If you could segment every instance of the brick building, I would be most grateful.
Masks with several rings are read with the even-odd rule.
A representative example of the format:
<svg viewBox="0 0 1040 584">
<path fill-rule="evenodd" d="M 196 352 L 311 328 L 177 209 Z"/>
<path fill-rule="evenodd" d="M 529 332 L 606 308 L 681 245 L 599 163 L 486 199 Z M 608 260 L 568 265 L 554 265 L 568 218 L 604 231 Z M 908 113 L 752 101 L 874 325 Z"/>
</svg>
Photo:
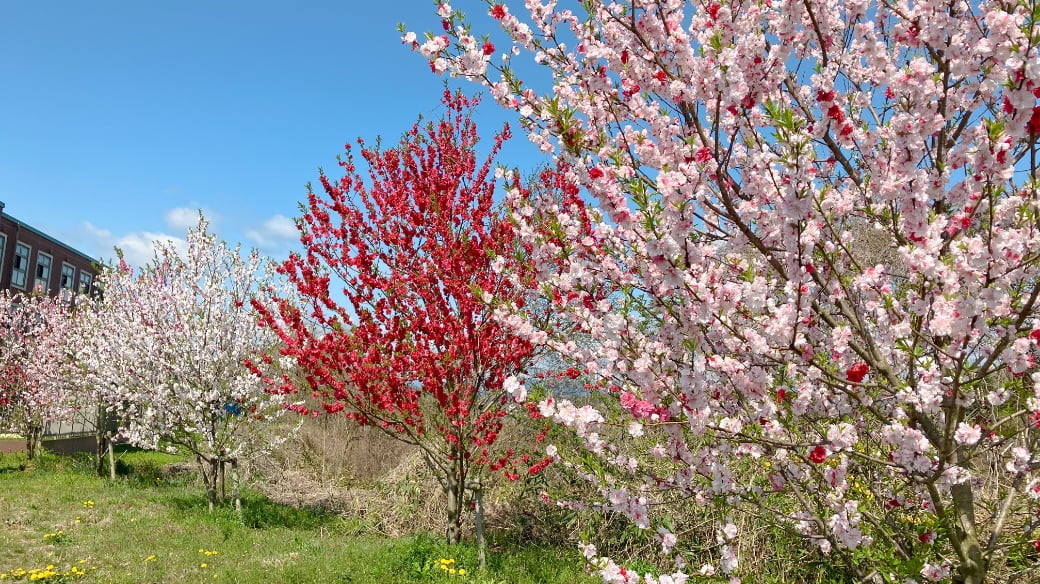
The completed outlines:
<svg viewBox="0 0 1040 584">
<path fill-rule="evenodd" d="M 72 291 L 81 291 L 89 294 L 95 291 L 94 285 L 98 272 L 95 259 L 34 228 L 4 212 L 5 204 L 0 200 L 0 290 L 7 289 L 17 293 L 41 289 L 52 295 L 61 294 L 71 296 Z"/>
</svg>

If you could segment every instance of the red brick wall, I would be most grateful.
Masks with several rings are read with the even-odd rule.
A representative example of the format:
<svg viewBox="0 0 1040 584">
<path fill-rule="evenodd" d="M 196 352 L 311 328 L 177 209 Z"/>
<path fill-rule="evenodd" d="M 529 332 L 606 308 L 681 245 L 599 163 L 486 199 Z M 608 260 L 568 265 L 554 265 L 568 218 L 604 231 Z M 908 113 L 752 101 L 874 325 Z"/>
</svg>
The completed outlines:
<svg viewBox="0 0 1040 584">
<path fill-rule="evenodd" d="M 12 271 L 17 241 L 30 247 L 25 287 L 23 291 L 31 291 L 36 281 L 37 269 L 37 260 L 41 251 L 52 258 L 47 287 L 51 294 L 57 294 L 60 288 L 60 281 L 63 262 L 72 265 L 75 269 L 73 277 L 74 289 L 78 290 L 81 272 L 90 273 L 92 282 L 96 279 L 97 271 L 93 265 L 94 260 L 34 230 L 25 223 L 4 213 L 0 218 L 0 231 L 6 238 L 0 237 L 4 249 L 0 260 L 0 289 L 23 290 L 12 286 Z"/>
</svg>

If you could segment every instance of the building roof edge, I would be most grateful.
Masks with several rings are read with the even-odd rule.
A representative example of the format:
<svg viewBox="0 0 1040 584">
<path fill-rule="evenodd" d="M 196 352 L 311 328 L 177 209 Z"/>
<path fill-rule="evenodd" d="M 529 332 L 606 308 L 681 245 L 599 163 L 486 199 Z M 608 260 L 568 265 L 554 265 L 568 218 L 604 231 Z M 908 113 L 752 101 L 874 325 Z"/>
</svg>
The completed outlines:
<svg viewBox="0 0 1040 584">
<path fill-rule="evenodd" d="M 10 220 L 21 228 L 25 228 L 35 234 L 42 237 L 91 262 L 92 265 L 100 266 L 102 263 L 99 258 L 95 258 L 30 225 L 18 219 L 3 211 L 5 205 L 0 200 L 0 218 Z"/>
</svg>

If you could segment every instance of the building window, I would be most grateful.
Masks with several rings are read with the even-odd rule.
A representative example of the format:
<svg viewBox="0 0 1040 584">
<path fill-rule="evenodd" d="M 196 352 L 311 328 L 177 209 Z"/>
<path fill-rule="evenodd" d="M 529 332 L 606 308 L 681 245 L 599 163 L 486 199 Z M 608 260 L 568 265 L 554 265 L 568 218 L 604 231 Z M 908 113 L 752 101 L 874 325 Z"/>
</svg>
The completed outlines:
<svg viewBox="0 0 1040 584">
<path fill-rule="evenodd" d="M 16 288 L 25 289 L 31 248 L 21 242 L 17 242 L 16 245 L 12 268 L 11 285 Z"/>
<path fill-rule="evenodd" d="M 37 255 L 35 288 L 45 293 L 50 293 L 49 285 L 50 281 L 52 260 L 52 256 L 41 251 Z"/>
<path fill-rule="evenodd" d="M 6 247 L 6 241 L 7 239 L 5 234 L 0 233 L 0 271 L 3 267 L 3 263 L 5 255 Z"/>
<path fill-rule="evenodd" d="M 79 287 L 79 292 L 82 294 L 89 294 L 91 290 L 92 277 L 91 274 L 82 271 L 80 272 Z"/>
<path fill-rule="evenodd" d="M 75 267 L 71 265 L 63 262 L 61 271 L 60 288 L 64 290 L 74 290 Z"/>
<path fill-rule="evenodd" d="M 63 262 L 62 264 L 59 285 L 62 300 L 71 301 L 75 286 L 75 266 Z"/>
</svg>

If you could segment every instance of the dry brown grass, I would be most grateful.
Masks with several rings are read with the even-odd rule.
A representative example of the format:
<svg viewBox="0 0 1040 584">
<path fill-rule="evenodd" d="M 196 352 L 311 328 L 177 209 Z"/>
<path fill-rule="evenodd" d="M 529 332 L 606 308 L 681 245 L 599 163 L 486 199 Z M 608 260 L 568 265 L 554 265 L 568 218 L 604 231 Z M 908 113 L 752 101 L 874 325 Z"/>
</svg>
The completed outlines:
<svg viewBox="0 0 1040 584">
<path fill-rule="evenodd" d="M 273 455 L 254 464 L 255 487 L 275 501 L 301 507 L 319 507 L 356 519 L 359 530 L 396 537 L 420 533 L 443 532 L 446 502 L 441 488 L 416 447 L 402 443 L 372 427 L 360 427 L 343 417 L 305 419 L 299 434 Z M 577 529 L 561 529 L 561 524 L 547 515 L 560 514 L 538 498 L 539 485 L 525 480 L 511 482 L 499 473 L 487 473 L 482 478 L 485 485 L 485 513 L 488 532 L 510 535 L 511 540 L 558 544 L 577 542 Z M 500 436 L 500 445 L 520 451 L 529 447 L 537 430 L 512 422 Z M 472 535 L 473 518 L 470 512 L 467 528 Z"/>
</svg>

